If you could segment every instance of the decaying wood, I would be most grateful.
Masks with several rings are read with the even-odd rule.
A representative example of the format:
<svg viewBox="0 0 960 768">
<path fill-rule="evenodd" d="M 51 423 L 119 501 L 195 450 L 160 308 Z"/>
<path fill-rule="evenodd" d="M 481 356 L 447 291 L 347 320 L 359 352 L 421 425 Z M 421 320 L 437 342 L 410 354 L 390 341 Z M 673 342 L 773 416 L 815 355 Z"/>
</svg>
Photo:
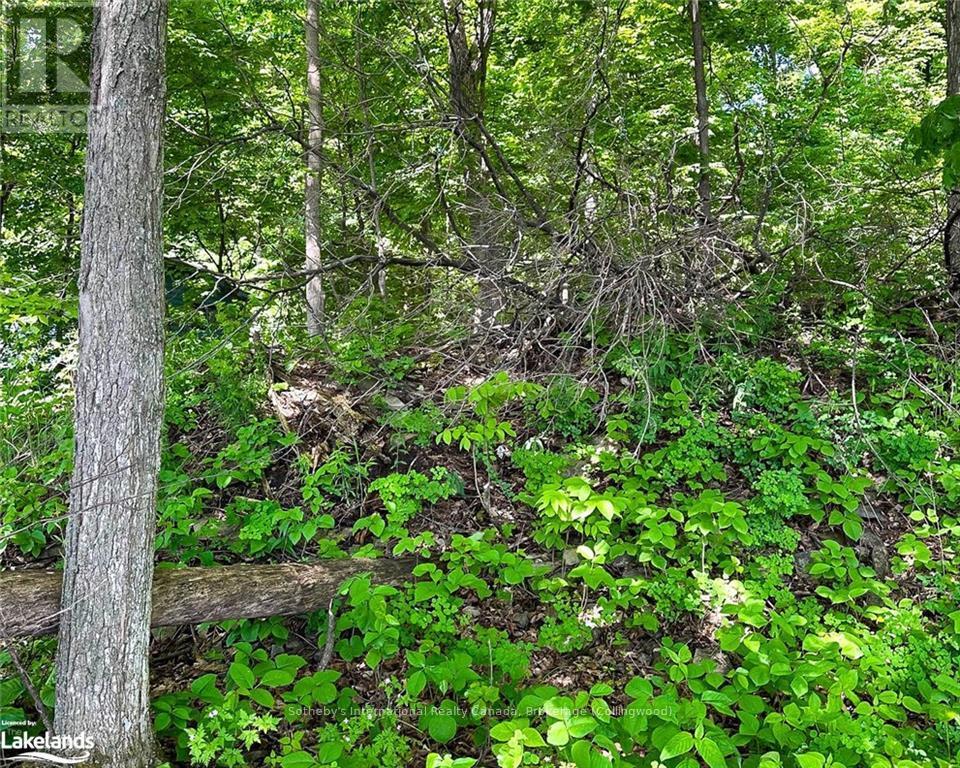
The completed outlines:
<svg viewBox="0 0 960 768">
<path fill-rule="evenodd" d="M 351 558 L 310 564 L 242 565 L 204 568 L 158 569 L 154 575 L 151 626 L 166 626 L 201 623 L 243 618 L 259 618 L 305 613 L 326 608 L 344 580 L 354 575 L 369 572 L 375 582 L 390 584 L 409 578 L 415 561 L 411 559 L 371 559 Z M 0 639 L 36 636 L 56 631 L 60 618 L 70 608 L 60 609 L 62 574 L 54 571 L 14 571 L 0 573 Z"/>
</svg>

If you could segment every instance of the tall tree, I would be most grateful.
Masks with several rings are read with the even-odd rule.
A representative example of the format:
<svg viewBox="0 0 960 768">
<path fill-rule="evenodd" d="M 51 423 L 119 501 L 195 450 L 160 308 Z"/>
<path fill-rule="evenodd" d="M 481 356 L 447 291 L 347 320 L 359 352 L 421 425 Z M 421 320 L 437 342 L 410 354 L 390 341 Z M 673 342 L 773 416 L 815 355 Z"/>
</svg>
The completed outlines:
<svg viewBox="0 0 960 768">
<path fill-rule="evenodd" d="M 166 0 L 102 0 L 95 25 L 79 294 L 79 355 L 76 374 L 75 459 L 66 540 L 62 603 L 65 613 L 59 636 L 55 728 L 64 735 L 86 734 L 94 740 L 97 765 L 135 767 L 153 764 L 153 742 L 149 703 L 148 661 L 157 483 L 163 410 L 163 277 L 161 232 Z"/>
<path fill-rule="evenodd" d="M 960 3 L 955 0 L 946 0 L 945 18 L 945 26 L 947 46 L 947 97 L 960 93 Z"/>
<path fill-rule="evenodd" d="M 960 0 L 946 0 L 945 19 L 945 28 L 947 48 L 947 97 L 960 94 Z M 946 241 L 946 266 L 948 271 L 950 288 L 954 289 L 960 286 L 960 232 L 958 232 L 958 210 L 960 210 L 960 191 L 953 189 L 948 196 L 948 211 Z"/>
<path fill-rule="evenodd" d="M 461 236 L 466 254 L 473 263 L 480 266 L 486 275 L 479 278 L 479 305 L 477 315 L 478 325 L 485 326 L 494 321 L 504 302 L 497 277 L 505 268 L 497 243 L 497 225 L 490 186 L 484 175 L 481 155 L 485 143 L 481 128 L 485 106 L 487 66 L 492 43 L 496 16 L 496 0 L 475 0 L 476 6 L 473 13 L 469 13 L 466 0 L 444 0 L 445 28 L 448 46 L 448 70 L 450 101 L 455 133 L 463 156 L 462 166 L 465 190 L 464 203 L 467 227 Z"/>
<path fill-rule="evenodd" d="M 322 236 L 321 208 L 322 160 L 321 155 L 323 138 L 322 91 L 320 72 L 319 27 L 320 16 L 319 0 L 306 0 L 305 36 L 307 59 L 307 135 L 305 199 L 305 223 L 306 271 L 318 271 L 322 266 L 321 240 Z M 317 272 L 309 278 L 306 290 L 307 314 L 307 329 L 310 336 L 323 333 L 325 296 L 322 275 Z"/>
<path fill-rule="evenodd" d="M 694 62 L 694 82 L 695 86 L 699 160 L 698 192 L 699 206 L 699 215 L 704 228 L 709 226 L 711 218 L 711 190 L 709 170 L 710 157 L 709 142 L 709 106 L 707 94 L 703 27 L 700 0 L 690 0 L 690 8 Z"/>
</svg>

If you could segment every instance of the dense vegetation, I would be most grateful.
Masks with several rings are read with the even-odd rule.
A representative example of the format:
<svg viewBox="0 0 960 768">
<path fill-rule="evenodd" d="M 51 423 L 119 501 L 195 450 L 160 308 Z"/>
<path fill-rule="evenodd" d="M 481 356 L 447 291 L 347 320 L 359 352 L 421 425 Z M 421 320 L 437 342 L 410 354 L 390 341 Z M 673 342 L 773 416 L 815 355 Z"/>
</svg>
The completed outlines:
<svg viewBox="0 0 960 768">
<path fill-rule="evenodd" d="M 309 615 L 155 630 L 151 657 L 152 722 L 169 766 L 512 768 L 529 765 L 797 768 L 945 768 L 960 761 L 960 397 L 955 388 L 958 305 L 943 265 L 942 232 L 959 157 L 956 98 L 941 103 L 947 71 L 941 4 L 932 0 L 701 0 L 711 136 L 708 157 L 697 139 L 689 3 L 670 0 L 523 0 L 500 4 L 482 78 L 481 119 L 464 121 L 450 108 L 451 8 L 482 15 L 486 2 L 322 2 L 324 330 L 305 333 L 303 253 L 303 32 L 300 6 L 278 2 L 174 0 L 170 9 L 166 154 L 166 403 L 156 545 L 157 568 L 356 557 L 416 557 L 410 581 L 394 586 L 352 577 L 328 609 Z M 60 560 L 73 454 L 72 399 L 84 140 L 67 135 L 0 136 L 0 558 L 4 569 L 54 568 Z M 0 716 L 35 720 L 54 704 L 54 637 L 0 647 Z"/>
</svg>

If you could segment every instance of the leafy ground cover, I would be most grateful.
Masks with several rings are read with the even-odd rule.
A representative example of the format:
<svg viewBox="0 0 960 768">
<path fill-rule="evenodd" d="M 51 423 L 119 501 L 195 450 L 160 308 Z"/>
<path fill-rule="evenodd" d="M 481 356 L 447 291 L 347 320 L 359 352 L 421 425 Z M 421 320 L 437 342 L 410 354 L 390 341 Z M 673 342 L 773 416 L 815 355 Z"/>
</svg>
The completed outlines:
<svg viewBox="0 0 960 768">
<path fill-rule="evenodd" d="M 157 547 L 160 566 L 415 554 L 419 562 L 408 585 L 393 588 L 355 577 L 327 613 L 157 631 L 153 652 L 153 706 L 157 736 L 169 765 L 296 768 L 424 765 L 430 768 L 534 765 L 800 768 L 949 766 L 960 758 L 960 611 L 956 372 L 908 313 L 883 324 L 848 315 L 835 328 L 777 327 L 763 340 L 712 327 L 597 345 L 562 374 L 543 374 L 532 356 L 508 370 L 417 346 L 405 334 L 353 336 L 326 349 L 268 346 L 241 333 L 198 327 L 172 343 Z M 22 369 L 24 401 L 1 414 L 24 439 L 0 475 L 3 565 L 48 566 L 56 559 L 70 464 L 69 391 L 53 368 Z M 52 638 L 21 646 L 19 653 L 46 706 L 52 706 Z M 0 706 L 36 720 L 36 707 L 5 651 Z M 44 430 L 31 421 L 46 412 Z M 226 309 L 217 327 L 230 328 Z"/>
</svg>

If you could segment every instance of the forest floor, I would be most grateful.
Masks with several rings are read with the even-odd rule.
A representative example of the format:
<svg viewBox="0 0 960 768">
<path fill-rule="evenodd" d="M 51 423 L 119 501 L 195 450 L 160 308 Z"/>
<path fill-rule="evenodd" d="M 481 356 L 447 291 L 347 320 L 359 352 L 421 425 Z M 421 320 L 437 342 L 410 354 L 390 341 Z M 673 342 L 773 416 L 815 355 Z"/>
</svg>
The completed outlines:
<svg viewBox="0 0 960 768">
<path fill-rule="evenodd" d="M 295 359 L 262 349 L 224 350 L 177 389 L 168 409 L 157 540 L 159 566 L 311 561 L 348 556 L 418 556 L 410 583 L 399 588 L 353 578 L 327 613 L 156 630 L 151 659 L 152 696 L 159 742 L 170 765 L 369 768 L 554 765 L 694 767 L 683 754 L 696 752 L 705 764 L 800 768 L 942 766 L 957 744 L 950 714 L 960 697 L 960 592 L 957 575 L 960 490 L 949 368 L 913 342 L 893 344 L 879 332 L 850 366 L 850 350 L 834 342 L 795 351 L 784 344 L 749 354 L 678 337 L 655 364 L 640 368 L 631 349 L 614 350 L 573 374 L 492 372 L 455 355 L 385 355 L 357 370 L 318 354 Z M 3 567 L 49 567 L 60 555 L 53 535 L 41 546 L 6 547 Z M 41 680 L 53 641 L 42 641 L 26 656 Z M 0 692 L 32 709 L 15 680 Z"/>
<path fill-rule="evenodd" d="M 566 549 L 543 546 L 536 534 L 540 512 L 520 501 L 528 480 L 507 449 L 491 452 L 483 462 L 454 442 L 418 440 L 416 434 L 398 429 L 391 416 L 416 410 L 436 400 L 436 392 L 427 393 L 427 382 L 441 379 L 483 383 L 484 375 L 444 359 L 449 371 L 430 370 L 394 383 L 386 398 L 377 382 L 338 383 L 335 369 L 318 363 L 301 363 L 275 377 L 262 411 L 297 441 L 274 455 L 258 487 L 229 486 L 210 505 L 224 510 L 237 495 L 262 495 L 288 507 L 300 503 L 303 461 L 314 471 L 337 450 L 349 445 L 352 463 L 364 468 L 365 479 L 442 468 L 463 481 L 462 492 L 423 506 L 404 528 L 412 538 L 429 531 L 442 552 L 456 535 L 467 537 L 492 528 L 501 531 L 506 550 L 520 552 L 542 568 L 543 577 L 564 579 L 581 561 L 574 536 Z M 652 676 L 664 636 L 689 648 L 695 662 L 710 658 L 722 672 L 733 664 L 720 647 L 716 633 L 725 618 L 717 605 L 660 617 L 655 626 L 627 626 L 621 621 L 606 621 L 586 585 L 575 591 L 577 618 L 590 631 L 571 648 L 544 646 L 539 640 L 542 631 L 558 618 L 554 605 L 525 582 L 482 597 L 468 592 L 457 609 L 470 625 L 496 629 L 505 642 L 531 649 L 523 680 L 526 687 L 551 686 L 562 693 L 591 689 L 599 681 L 612 681 L 616 690 L 606 700 L 614 711 L 630 703 L 621 686 L 632 678 Z M 902 505 L 881 494 L 857 506 L 864 530 L 855 544 L 824 519 L 793 525 L 798 541 L 792 556 L 796 567 L 779 584 L 799 601 L 814 595 L 817 583 L 807 572 L 813 554 L 828 540 L 852 543 L 861 562 L 872 567 L 879 578 L 887 578 L 898 541 L 912 528 Z M 210 651 L 222 642 L 222 636 L 181 629 L 157 641 L 153 663 L 154 694 L 183 689 L 203 673 L 227 674 L 228 660 L 211 664 Z M 331 667 L 340 674 L 339 685 L 351 688 L 362 706 L 385 710 L 396 705 L 382 681 L 403 679 L 409 664 L 398 654 L 375 667 L 337 658 Z M 377 542 L 368 528 L 355 529 L 358 520 L 389 514 L 380 495 L 366 490 L 328 509 L 334 524 L 325 534 L 348 552 Z M 564 452 L 570 440 L 525 426 L 522 403 L 506 404 L 497 417 L 520 427 L 505 443 L 536 446 L 539 451 Z M 324 639 L 311 632 L 306 621 L 286 620 L 292 633 L 274 649 L 303 656 L 311 672 L 324 656 Z M 186 437 L 197 471 L 230 441 L 213 418 L 208 429 L 196 429 Z M 705 484 L 721 489 L 724 498 L 746 502 L 754 493 L 749 483 L 729 461 L 722 469 L 723 481 Z M 420 765 L 434 748 L 415 720 L 399 720 L 400 729 L 413 745 L 410 764 Z M 477 754 L 471 730 L 461 730 L 459 738 L 444 745 L 455 754 Z M 614 578 L 638 576 L 644 571 L 622 556 L 606 568 Z M 829 386 L 812 370 L 799 386 L 801 393 L 825 394 Z M 904 573 L 897 581 L 899 595 L 923 598 L 923 588 Z M 583 444 L 599 451 L 616 448 L 603 434 L 584 437 Z M 612 403 L 631 389 L 625 377 L 607 389 L 606 398 Z M 248 755 L 252 762 L 266 758 L 279 742 L 268 739 Z M 646 454 L 669 448 L 676 434 L 643 445 Z M 731 428 L 737 419 L 730 409 L 717 411 L 716 424 Z M 295 562 L 311 558 L 309 548 L 302 548 L 285 558 Z M 217 562 L 247 559 L 218 551 Z M 583 459 L 564 472 L 569 477 L 583 470 Z M 494 756 L 482 749 L 480 764 L 495 764 Z"/>
</svg>

